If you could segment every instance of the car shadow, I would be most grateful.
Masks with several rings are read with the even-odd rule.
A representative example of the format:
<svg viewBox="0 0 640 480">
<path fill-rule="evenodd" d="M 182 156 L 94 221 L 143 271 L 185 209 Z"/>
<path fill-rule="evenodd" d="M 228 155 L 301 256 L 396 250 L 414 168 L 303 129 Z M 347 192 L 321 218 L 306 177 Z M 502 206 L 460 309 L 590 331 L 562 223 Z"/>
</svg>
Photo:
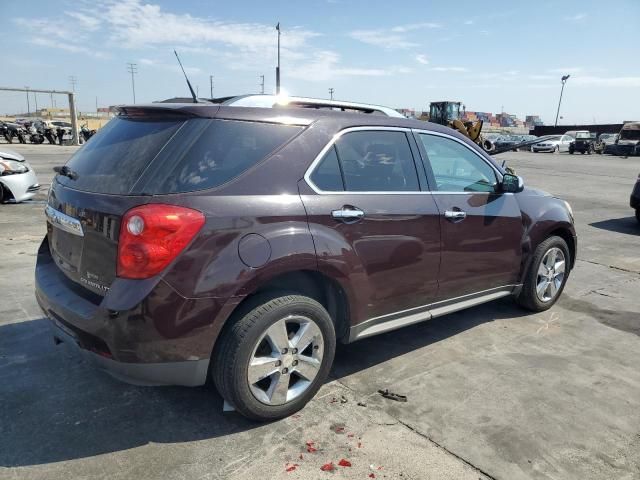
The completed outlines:
<svg viewBox="0 0 640 480">
<path fill-rule="evenodd" d="M 589 226 L 614 232 L 637 236 L 640 236 L 640 225 L 634 216 L 630 216 L 614 219 L 605 220 L 603 221 L 590 223 Z"/>
<path fill-rule="evenodd" d="M 203 440 L 251 430 L 261 425 L 235 414 L 222 414 L 223 400 L 211 385 L 196 388 L 176 387 L 136 387 L 116 381 L 83 359 L 68 345 L 53 346 L 48 320 L 38 319 L 0 326 L 0 436 L 3 446 L 0 450 L 0 467 L 11 467 L 37 465 L 84 458 L 134 448 L 151 443 L 173 443 Z M 505 299 L 357 342 L 339 349 L 331 375 L 335 380 L 435 343 L 486 322 L 525 315 L 509 299 Z"/>
</svg>

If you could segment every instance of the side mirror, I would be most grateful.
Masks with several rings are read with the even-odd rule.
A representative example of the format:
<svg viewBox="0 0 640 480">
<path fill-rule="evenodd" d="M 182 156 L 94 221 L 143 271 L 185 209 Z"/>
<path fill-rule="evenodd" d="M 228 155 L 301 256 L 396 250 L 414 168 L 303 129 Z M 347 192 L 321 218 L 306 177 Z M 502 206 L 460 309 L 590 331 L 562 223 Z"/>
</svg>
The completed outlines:
<svg viewBox="0 0 640 480">
<path fill-rule="evenodd" d="M 524 187 L 524 183 L 522 177 L 509 173 L 505 173 L 502 180 L 501 187 L 502 192 L 509 193 L 517 193 L 523 191 Z"/>
</svg>

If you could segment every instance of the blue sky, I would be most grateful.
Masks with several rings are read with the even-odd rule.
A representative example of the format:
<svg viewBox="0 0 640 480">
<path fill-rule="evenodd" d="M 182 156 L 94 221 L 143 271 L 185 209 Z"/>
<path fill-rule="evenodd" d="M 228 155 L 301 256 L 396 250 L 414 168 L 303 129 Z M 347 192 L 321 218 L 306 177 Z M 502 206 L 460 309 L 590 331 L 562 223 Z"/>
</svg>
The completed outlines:
<svg viewBox="0 0 640 480">
<path fill-rule="evenodd" d="M 640 0 L 538 2 L 502 1 L 411 1 L 285 0 L 223 2 L 200 0 L 99 0 L 3 2 L 0 29 L 3 33 L 2 86 L 69 90 L 69 76 L 76 76 L 80 110 L 95 110 L 96 96 L 100 106 L 132 102 L 131 86 L 125 63 L 137 62 L 136 95 L 138 103 L 188 94 L 171 50 L 176 47 L 201 97 L 209 93 L 209 75 L 214 75 L 214 96 L 259 92 L 259 75 L 264 74 L 266 92 L 275 90 L 275 23 L 282 22 L 282 86 L 291 94 L 328 98 L 328 87 L 335 88 L 335 98 L 427 110 L 429 101 L 447 99 L 463 101 L 469 110 L 528 114 L 539 114 L 547 124 L 554 121 L 562 74 L 571 74 L 563 97 L 562 123 L 605 122 L 640 119 L 640 66 L 637 43 L 640 26 Z M 0 113 L 26 110 L 25 94 L 0 92 Z M 38 104 L 50 104 L 48 96 L 41 96 Z"/>
</svg>

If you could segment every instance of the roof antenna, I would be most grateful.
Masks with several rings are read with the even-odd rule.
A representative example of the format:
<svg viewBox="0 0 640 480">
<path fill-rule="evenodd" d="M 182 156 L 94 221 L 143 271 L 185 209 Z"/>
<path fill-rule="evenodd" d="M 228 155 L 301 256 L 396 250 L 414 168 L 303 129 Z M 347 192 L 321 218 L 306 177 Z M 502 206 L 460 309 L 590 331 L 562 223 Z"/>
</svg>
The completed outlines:
<svg viewBox="0 0 640 480">
<path fill-rule="evenodd" d="M 193 99 L 193 103 L 198 103 L 196 95 L 188 78 L 181 62 L 176 50 L 174 48 L 174 53 L 178 61 L 184 75 L 190 91 Z"/>
</svg>

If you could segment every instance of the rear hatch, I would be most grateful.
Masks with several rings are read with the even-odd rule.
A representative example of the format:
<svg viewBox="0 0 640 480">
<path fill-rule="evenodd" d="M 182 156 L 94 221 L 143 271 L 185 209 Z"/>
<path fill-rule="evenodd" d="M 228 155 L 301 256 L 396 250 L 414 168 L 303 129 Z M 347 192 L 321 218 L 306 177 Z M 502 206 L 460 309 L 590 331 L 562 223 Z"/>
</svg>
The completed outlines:
<svg viewBox="0 0 640 480">
<path fill-rule="evenodd" d="M 105 295 L 116 276 L 119 234 L 122 217 L 131 208 L 149 203 L 181 204 L 182 194 L 217 187 L 236 177 L 295 136 L 302 128 L 297 126 L 196 117 L 170 109 L 165 110 L 154 108 L 147 110 L 134 108 L 113 119 L 75 154 L 56 177 L 52 185 L 46 210 L 49 250 L 57 265 L 69 279 L 100 295 Z M 208 108 L 209 115 L 216 110 Z"/>
</svg>

